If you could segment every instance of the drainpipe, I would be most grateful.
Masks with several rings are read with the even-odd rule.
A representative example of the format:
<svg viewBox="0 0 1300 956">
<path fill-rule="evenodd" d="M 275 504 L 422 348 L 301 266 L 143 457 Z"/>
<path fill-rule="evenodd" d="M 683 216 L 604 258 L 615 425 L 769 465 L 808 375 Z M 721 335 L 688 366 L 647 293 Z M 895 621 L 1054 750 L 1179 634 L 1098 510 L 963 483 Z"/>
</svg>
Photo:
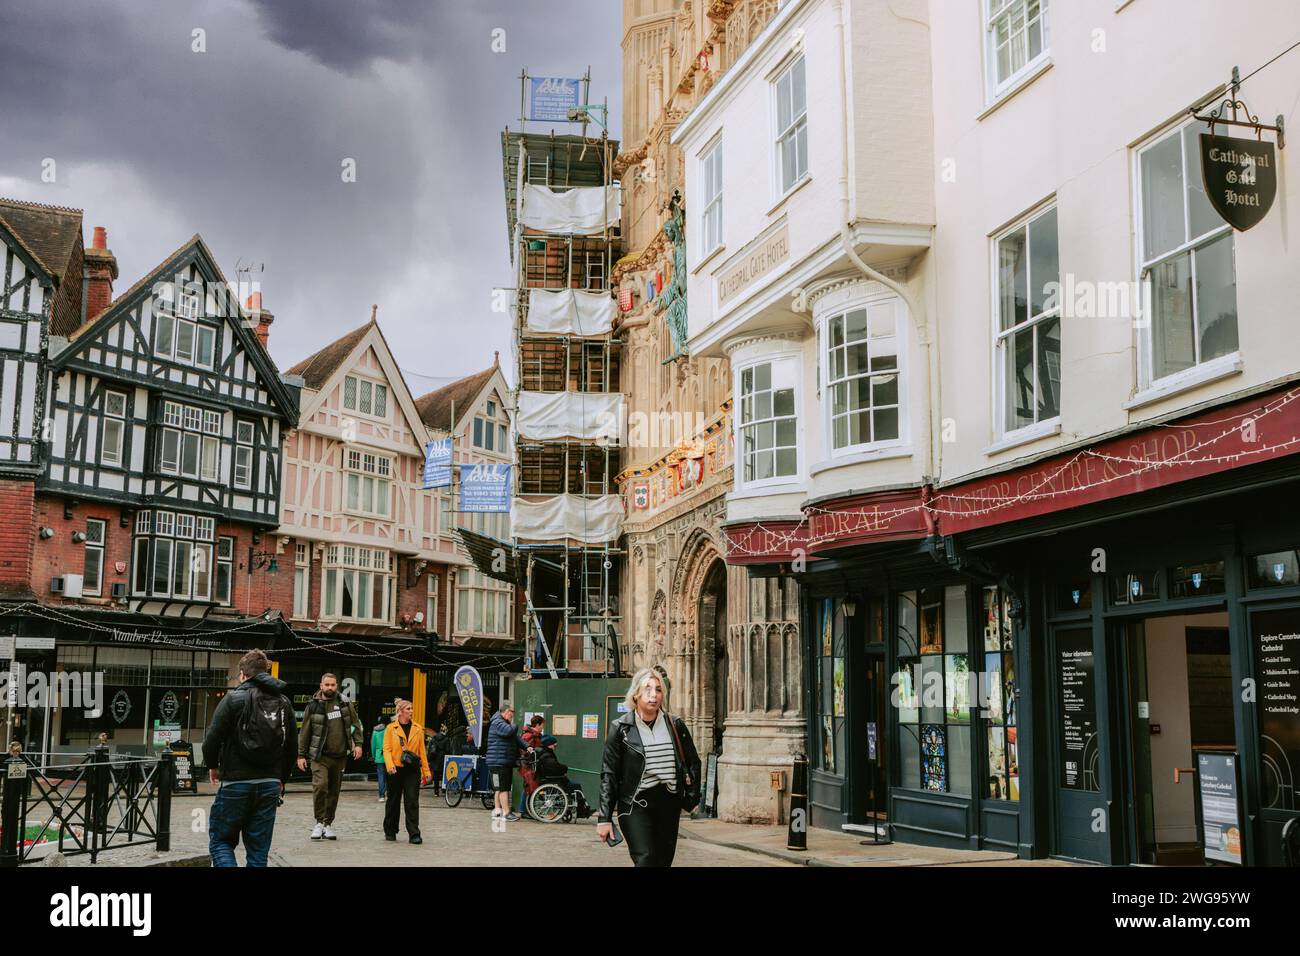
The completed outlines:
<svg viewBox="0 0 1300 956">
<path fill-rule="evenodd" d="M 849 85 L 845 55 L 845 18 L 842 0 L 832 0 L 836 18 L 837 53 L 842 95 L 842 117 L 840 197 L 842 249 L 853 264 L 867 277 L 894 291 L 904 302 L 917 328 L 918 340 L 924 354 L 925 393 L 929 404 L 926 449 L 926 464 L 923 482 L 928 487 L 935 479 L 935 452 L 936 418 L 939 413 L 939 383 L 935 368 L 938 353 L 931 340 L 931 331 L 920 303 L 903 285 L 867 265 L 856 251 L 852 238 L 850 199 L 848 139 L 850 126 L 849 105 Z M 934 534 L 932 517 L 927 509 L 927 526 Z"/>
</svg>

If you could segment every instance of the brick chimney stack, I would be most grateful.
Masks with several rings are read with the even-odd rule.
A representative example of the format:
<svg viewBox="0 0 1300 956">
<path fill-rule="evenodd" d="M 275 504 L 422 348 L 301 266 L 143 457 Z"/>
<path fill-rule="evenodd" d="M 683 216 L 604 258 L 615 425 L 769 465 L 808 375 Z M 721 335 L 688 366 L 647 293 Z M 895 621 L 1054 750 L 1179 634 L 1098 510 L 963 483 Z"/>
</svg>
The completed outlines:
<svg viewBox="0 0 1300 956">
<path fill-rule="evenodd" d="M 92 246 L 84 251 L 84 273 L 86 281 L 86 317 L 92 320 L 112 302 L 112 282 L 118 278 L 118 268 L 116 258 L 107 247 L 106 228 L 101 226 L 94 226 Z"/>
<path fill-rule="evenodd" d="M 255 332 L 263 347 L 269 353 L 269 328 L 274 320 L 274 315 L 268 310 L 263 309 L 261 292 L 253 292 L 246 301 L 246 310 L 249 314 L 250 319 L 255 322 Z"/>
</svg>

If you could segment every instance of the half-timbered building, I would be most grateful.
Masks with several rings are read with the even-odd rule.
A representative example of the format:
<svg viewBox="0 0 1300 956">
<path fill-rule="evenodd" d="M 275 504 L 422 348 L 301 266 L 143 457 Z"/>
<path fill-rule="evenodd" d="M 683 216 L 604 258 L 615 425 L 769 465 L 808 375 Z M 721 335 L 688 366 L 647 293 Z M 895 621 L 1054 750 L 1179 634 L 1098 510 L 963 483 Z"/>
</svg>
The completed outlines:
<svg viewBox="0 0 1300 956">
<path fill-rule="evenodd" d="M 25 521 L 32 538 L 29 585 L 37 603 L 26 605 L 19 631 L 52 644 L 56 669 L 108 674 L 106 706 L 97 718 L 74 709 L 40 718 L 25 744 L 43 750 L 83 746 L 106 729 L 117 748 L 149 748 L 174 738 L 200 738 L 243 650 L 272 643 L 282 627 L 276 612 L 292 580 L 279 572 L 271 533 L 279 523 L 282 434 L 297 420 L 297 388 L 283 381 L 262 340 L 270 318 L 248 310 L 201 238 L 196 234 L 125 292 L 113 298 L 117 267 L 104 230 L 96 226 L 93 243 L 60 285 L 82 284 L 79 302 L 64 306 L 60 289 L 48 311 L 42 386 L 32 412 L 41 422 L 35 499 Z M 246 305 L 260 308 L 260 295 Z"/>
<path fill-rule="evenodd" d="M 411 698 L 419 721 L 429 721 L 448 688 L 455 669 L 467 656 L 446 645 L 453 630 L 456 570 L 467 564 L 451 522 L 451 489 L 424 489 L 424 466 L 429 432 L 377 321 L 377 306 L 368 322 L 293 366 L 290 373 L 301 377 L 303 386 L 300 419 L 286 437 L 283 500 L 278 536 L 292 565 L 293 592 L 283 611 L 293 633 L 279 648 L 279 675 L 289 683 L 296 705 L 304 707 L 324 670 L 336 673 L 367 719 L 390 714 L 395 696 Z M 508 423 L 503 403 L 499 405 L 501 423 Z"/>
</svg>

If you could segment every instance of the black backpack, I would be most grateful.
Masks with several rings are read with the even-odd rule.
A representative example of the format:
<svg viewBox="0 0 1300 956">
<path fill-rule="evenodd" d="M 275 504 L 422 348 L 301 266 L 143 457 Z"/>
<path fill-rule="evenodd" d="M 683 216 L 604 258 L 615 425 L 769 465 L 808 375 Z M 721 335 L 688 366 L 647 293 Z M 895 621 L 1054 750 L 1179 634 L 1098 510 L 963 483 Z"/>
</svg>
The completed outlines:
<svg viewBox="0 0 1300 956">
<path fill-rule="evenodd" d="M 285 698 L 281 695 L 264 693 L 254 686 L 249 691 L 239 722 L 238 733 L 238 742 L 241 749 L 250 759 L 264 764 L 277 760 L 283 752 L 286 735 L 288 731 L 285 716 Z"/>
</svg>

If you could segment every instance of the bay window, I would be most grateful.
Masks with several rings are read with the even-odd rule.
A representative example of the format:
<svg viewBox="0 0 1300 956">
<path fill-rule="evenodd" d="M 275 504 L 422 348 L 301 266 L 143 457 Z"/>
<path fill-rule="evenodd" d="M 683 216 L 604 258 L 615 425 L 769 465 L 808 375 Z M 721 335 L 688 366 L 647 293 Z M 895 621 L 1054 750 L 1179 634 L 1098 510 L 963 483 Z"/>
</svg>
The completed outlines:
<svg viewBox="0 0 1300 956">
<path fill-rule="evenodd" d="M 860 307 L 829 317 L 825 325 L 823 361 L 828 401 L 830 441 L 833 452 L 899 443 L 903 436 L 902 401 L 902 368 L 900 352 L 902 304 L 896 296 L 889 296 L 869 301 Z"/>
<path fill-rule="evenodd" d="M 1210 361 L 1237 353 L 1238 341 L 1234 236 L 1231 227 L 1216 214 L 1205 195 L 1201 171 L 1198 134 L 1206 131 L 1205 124 L 1195 121 L 1163 135 L 1137 152 L 1140 270 L 1150 316 L 1142 384 L 1149 384 Z"/>
<path fill-rule="evenodd" d="M 166 511 L 142 511 L 137 513 L 133 545 L 132 594 L 144 597 L 165 597 L 181 600 L 208 601 L 212 599 L 213 551 L 215 520 L 211 517 Z"/>
<path fill-rule="evenodd" d="M 511 632 L 509 611 L 510 585 L 488 577 L 476 570 L 462 569 L 457 572 L 456 585 L 456 617 L 455 630 L 457 634 L 471 634 L 508 638 Z"/>
<path fill-rule="evenodd" d="M 390 510 L 392 461 L 388 457 L 354 449 L 348 449 L 345 454 L 344 507 L 346 511 L 382 517 L 388 517 Z"/>
<path fill-rule="evenodd" d="M 393 615 L 395 580 L 392 555 L 386 550 L 344 545 L 332 545 L 327 548 L 322 587 L 322 617 L 390 624 Z"/>
<path fill-rule="evenodd" d="M 1060 275 L 1057 240 L 1057 212 L 1055 206 L 1037 214 L 996 238 L 996 310 L 997 332 L 995 349 L 1002 409 L 1001 430 L 1006 433 L 1060 416 L 1061 297 L 1059 291 Z"/>
<path fill-rule="evenodd" d="M 794 358 L 759 363 L 740 371 L 738 428 L 740 434 L 742 481 L 746 484 L 793 476 L 797 474 L 797 416 L 795 403 L 798 369 Z"/>
</svg>

